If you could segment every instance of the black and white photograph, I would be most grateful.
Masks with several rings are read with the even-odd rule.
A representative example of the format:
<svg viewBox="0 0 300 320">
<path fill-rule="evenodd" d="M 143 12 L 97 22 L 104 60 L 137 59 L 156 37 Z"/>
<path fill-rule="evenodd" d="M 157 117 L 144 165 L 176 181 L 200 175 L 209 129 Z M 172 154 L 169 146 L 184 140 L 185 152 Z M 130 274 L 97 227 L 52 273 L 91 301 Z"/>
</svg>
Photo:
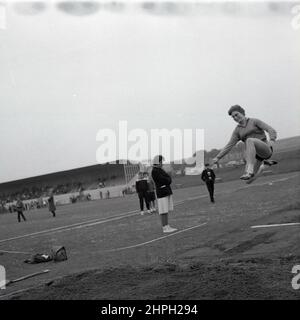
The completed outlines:
<svg viewBox="0 0 300 320">
<path fill-rule="evenodd" d="M 98 301 L 96 319 L 154 318 L 158 319 L 183 315 L 190 319 L 200 319 L 201 303 L 207 300 L 300 300 L 300 1 L 256 0 L 114 0 L 0 0 L 0 307 L 9 300 L 71 300 Z"/>
</svg>

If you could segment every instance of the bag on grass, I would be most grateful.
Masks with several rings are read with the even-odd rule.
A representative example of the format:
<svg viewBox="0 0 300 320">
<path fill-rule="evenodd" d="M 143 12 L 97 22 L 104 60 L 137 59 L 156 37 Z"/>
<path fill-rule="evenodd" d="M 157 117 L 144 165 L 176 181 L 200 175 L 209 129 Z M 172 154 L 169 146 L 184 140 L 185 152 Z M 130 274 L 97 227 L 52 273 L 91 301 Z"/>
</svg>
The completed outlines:
<svg viewBox="0 0 300 320">
<path fill-rule="evenodd" d="M 37 253 L 38 254 L 34 254 L 31 258 L 24 261 L 26 263 L 33 264 L 47 262 L 52 260 L 52 257 L 50 255 Z"/>
<path fill-rule="evenodd" d="M 67 255 L 66 250 L 64 246 L 53 246 L 51 250 L 51 254 L 52 258 L 55 262 L 58 262 L 67 260 Z"/>
</svg>

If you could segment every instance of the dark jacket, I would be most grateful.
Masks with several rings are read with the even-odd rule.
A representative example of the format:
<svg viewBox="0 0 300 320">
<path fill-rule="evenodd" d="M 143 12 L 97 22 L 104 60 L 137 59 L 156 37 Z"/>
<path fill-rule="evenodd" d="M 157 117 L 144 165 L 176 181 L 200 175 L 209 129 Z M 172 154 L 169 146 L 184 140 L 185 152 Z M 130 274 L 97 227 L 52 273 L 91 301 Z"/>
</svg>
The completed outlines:
<svg viewBox="0 0 300 320">
<path fill-rule="evenodd" d="M 54 201 L 54 197 L 52 196 L 51 195 L 48 199 L 49 209 L 49 211 L 55 211 L 56 209 Z"/>
<path fill-rule="evenodd" d="M 208 182 L 214 182 L 215 180 L 215 175 L 213 170 L 208 168 L 209 169 L 204 169 L 202 173 L 201 178 L 203 181 L 207 183 Z"/>
<path fill-rule="evenodd" d="M 156 187 L 156 190 L 157 198 L 162 198 L 168 196 L 172 194 L 172 190 L 170 186 L 172 182 L 172 179 L 170 175 L 161 168 L 157 167 L 154 166 L 151 174 Z"/>
<path fill-rule="evenodd" d="M 155 187 L 153 179 L 149 179 L 151 180 L 148 180 L 148 192 L 154 192 Z"/>
<path fill-rule="evenodd" d="M 18 212 L 23 211 L 24 207 L 23 202 L 21 200 L 17 200 L 16 205 L 16 209 Z"/>
<path fill-rule="evenodd" d="M 144 193 L 148 191 L 148 181 L 143 179 L 141 180 L 137 180 L 136 183 L 136 192 L 139 193 Z"/>
</svg>

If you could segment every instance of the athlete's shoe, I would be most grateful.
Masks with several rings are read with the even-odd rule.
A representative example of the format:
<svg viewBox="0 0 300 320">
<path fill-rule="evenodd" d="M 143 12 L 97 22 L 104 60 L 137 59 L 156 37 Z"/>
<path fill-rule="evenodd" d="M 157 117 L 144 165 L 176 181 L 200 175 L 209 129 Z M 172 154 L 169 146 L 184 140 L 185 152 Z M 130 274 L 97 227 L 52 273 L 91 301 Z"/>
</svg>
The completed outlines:
<svg viewBox="0 0 300 320">
<path fill-rule="evenodd" d="M 163 227 L 163 232 L 166 233 L 171 233 L 177 231 L 177 229 L 175 228 L 173 228 L 168 225 L 167 225 Z"/>
<path fill-rule="evenodd" d="M 265 166 L 264 162 L 262 162 L 258 169 L 255 173 L 253 177 L 247 180 L 246 179 L 246 184 L 250 184 L 256 180 L 263 172 L 265 168 Z"/>
<path fill-rule="evenodd" d="M 149 214 L 152 214 L 151 210 L 147 210 L 148 215 Z"/>
<path fill-rule="evenodd" d="M 139 214 L 144 215 L 144 211 L 140 211 L 142 212 Z"/>
<path fill-rule="evenodd" d="M 242 180 L 248 180 L 254 177 L 254 174 L 252 173 L 247 173 L 243 174 L 240 178 Z"/>
<path fill-rule="evenodd" d="M 276 160 L 265 160 L 263 161 L 264 165 L 270 166 L 275 165 L 278 163 Z"/>
</svg>

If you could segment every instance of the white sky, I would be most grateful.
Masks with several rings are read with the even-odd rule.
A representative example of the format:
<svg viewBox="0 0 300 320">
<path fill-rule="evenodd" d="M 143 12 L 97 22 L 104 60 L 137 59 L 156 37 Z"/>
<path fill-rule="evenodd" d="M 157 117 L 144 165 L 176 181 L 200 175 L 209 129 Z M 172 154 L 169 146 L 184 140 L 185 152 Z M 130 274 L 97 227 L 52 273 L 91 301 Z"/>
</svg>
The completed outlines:
<svg viewBox="0 0 300 320">
<path fill-rule="evenodd" d="M 205 129 L 205 150 L 224 147 L 236 123 L 226 114 L 232 104 L 240 104 L 245 108 L 248 116 L 258 118 L 273 126 L 278 132 L 278 138 L 300 135 L 300 40 L 300 30 L 292 27 L 291 22 L 294 17 L 289 7 L 284 6 L 278 11 L 269 10 L 266 3 L 254 5 L 240 4 L 235 14 L 230 10 L 215 4 L 213 8 L 206 8 L 206 15 L 187 9 L 171 14 L 157 12 L 152 14 L 138 7 L 130 6 L 119 12 L 101 9 L 92 15 L 78 16 L 62 12 L 53 4 L 48 4 L 44 11 L 32 15 L 8 5 L 6 9 L 6 29 L 0 29 L 0 182 L 8 181 L 58 171 L 96 164 L 96 151 L 99 145 L 95 138 L 99 129 L 106 128 L 117 129 L 119 120 L 127 120 L 129 129 L 142 128 L 149 130 L 153 128 Z"/>
</svg>

